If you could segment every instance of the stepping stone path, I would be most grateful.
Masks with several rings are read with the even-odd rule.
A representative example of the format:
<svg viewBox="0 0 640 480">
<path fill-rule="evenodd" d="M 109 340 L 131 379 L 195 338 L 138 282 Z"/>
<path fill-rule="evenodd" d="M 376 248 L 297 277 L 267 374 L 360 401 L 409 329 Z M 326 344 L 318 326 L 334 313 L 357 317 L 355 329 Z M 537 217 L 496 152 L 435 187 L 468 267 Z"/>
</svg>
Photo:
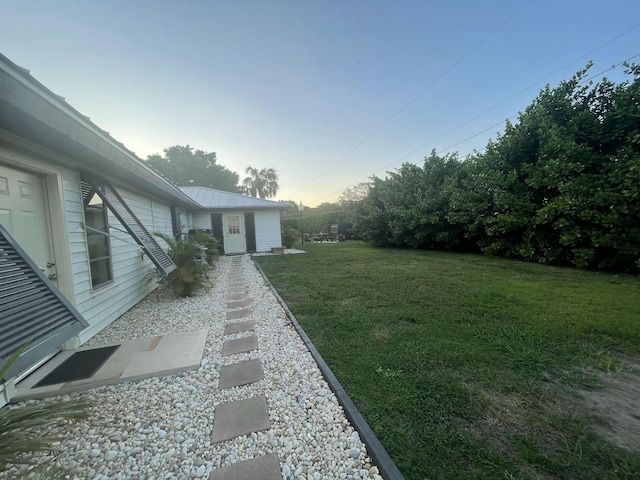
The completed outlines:
<svg viewBox="0 0 640 480">
<path fill-rule="evenodd" d="M 223 345 L 223 349 L 222 354 L 224 356 L 241 353 L 249 352 L 257 349 L 257 338 L 255 335 L 251 335 L 236 339 L 230 339 L 225 341 Z"/>
<path fill-rule="evenodd" d="M 253 330 L 255 323 L 253 320 L 249 320 L 245 321 L 228 323 L 225 327 L 224 331 L 224 335 L 234 334 L 245 331 Z"/>
<path fill-rule="evenodd" d="M 276 454 L 268 454 L 249 461 L 240 462 L 231 466 L 213 471 L 210 477 L 211 480 L 236 480 L 241 479 L 264 480 L 281 479 L 279 460 Z"/>
<path fill-rule="evenodd" d="M 251 316 L 251 300 L 246 293 L 247 288 L 242 270 L 240 258 L 234 258 L 231 263 L 231 274 L 229 278 L 228 302 L 226 319 L 230 322 L 225 325 L 224 335 L 229 335 L 247 332 L 247 335 L 237 338 L 226 339 L 223 344 L 222 353 L 225 357 L 258 349 L 258 337 L 253 333 L 255 320 L 236 321 Z M 215 410 L 211 442 L 218 443 L 255 432 L 268 430 L 270 426 L 266 396 L 258 396 L 218 405 Z M 241 480 L 245 479 L 262 480 L 281 480 L 282 475 L 277 454 L 264 455 L 223 468 L 213 469 L 208 480 Z M 260 359 L 253 359 L 226 365 L 220 368 L 219 388 L 224 389 L 245 385 L 262 380 L 265 377 Z"/>
<path fill-rule="evenodd" d="M 221 367 L 220 371 L 219 388 L 222 389 L 249 384 L 255 382 L 262 380 L 264 378 L 264 374 L 260 360 L 255 359 L 253 360 L 249 360 Z"/>
</svg>

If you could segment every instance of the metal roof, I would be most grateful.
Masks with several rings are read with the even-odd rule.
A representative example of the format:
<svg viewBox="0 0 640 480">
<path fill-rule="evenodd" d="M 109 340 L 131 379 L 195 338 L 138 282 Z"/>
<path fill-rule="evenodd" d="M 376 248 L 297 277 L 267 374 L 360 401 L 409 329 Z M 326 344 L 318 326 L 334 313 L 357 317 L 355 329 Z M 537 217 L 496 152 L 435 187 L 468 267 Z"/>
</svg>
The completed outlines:
<svg viewBox="0 0 640 480">
<path fill-rule="evenodd" d="M 229 210 L 247 210 L 270 209 L 286 209 L 292 206 L 287 203 L 279 202 L 252 197 L 234 193 L 227 192 L 205 187 L 193 186 L 180 186 L 180 190 L 204 208 L 210 209 Z"/>
</svg>

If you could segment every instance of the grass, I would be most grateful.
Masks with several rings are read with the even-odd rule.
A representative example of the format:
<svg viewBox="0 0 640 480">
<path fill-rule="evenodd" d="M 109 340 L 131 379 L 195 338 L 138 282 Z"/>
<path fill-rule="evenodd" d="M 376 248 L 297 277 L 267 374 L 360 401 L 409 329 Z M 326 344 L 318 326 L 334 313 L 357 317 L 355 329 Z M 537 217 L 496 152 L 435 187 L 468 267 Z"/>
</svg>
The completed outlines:
<svg viewBox="0 0 640 480">
<path fill-rule="evenodd" d="M 640 478 L 640 454 L 613 446 L 597 434 L 591 418 L 576 395 L 578 389 L 598 388 L 596 378 L 586 372 L 589 367 L 612 372 L 627 369 L 623 359 L 640 355 L 640 279 L 537 265 L 484 256 L 408 250 L 380 250 L 356 242 L 336 244 L 305 244 L 306 255 L 255 257 L 407 479 L 616 478 Z"/>
</svg>

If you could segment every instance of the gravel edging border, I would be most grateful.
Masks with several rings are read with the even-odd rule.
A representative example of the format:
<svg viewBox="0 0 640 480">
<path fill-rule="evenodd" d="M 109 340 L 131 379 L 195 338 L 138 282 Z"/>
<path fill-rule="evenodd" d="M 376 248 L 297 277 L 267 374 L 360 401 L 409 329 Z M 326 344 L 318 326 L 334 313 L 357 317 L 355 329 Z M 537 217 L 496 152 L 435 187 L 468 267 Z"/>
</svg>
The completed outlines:
<svg viewBox="0 0 640 480">
<path fill-rule="evenodd" d="M 378 468 L 381 475 L 386 480 L 404 480 L 403 476 L 373 431 L 341 385 L 287 305 L 275 289 L 262 269 L 252 256 L 251 259 L 285 312 L 294 327 L 308 349 L 326 381 L 342 407 L 347 418 L 359 433 L 361 439 L 366 446 L 368 453 Z"/>
</svg>

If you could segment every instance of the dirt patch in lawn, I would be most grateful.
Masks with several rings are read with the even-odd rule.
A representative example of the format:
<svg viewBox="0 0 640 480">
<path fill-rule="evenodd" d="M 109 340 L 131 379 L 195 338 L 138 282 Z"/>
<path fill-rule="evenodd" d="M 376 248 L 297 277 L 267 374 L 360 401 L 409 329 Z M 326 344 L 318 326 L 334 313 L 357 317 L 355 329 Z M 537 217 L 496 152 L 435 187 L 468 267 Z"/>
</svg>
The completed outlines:
<svg viewBox="0 0 640 480">
<path fill-rule="evenodd" d="M 631 358 L 624 361 L 629 368 L 621 372 L 604 372 L 596 370 L 589 370 L 590 374 L 594 376 L 602 384 L 602 388 L 594 388 L 580 391 L 580 395 L 592 413 L 604 421 L 600 424 L 593 425 L 597 431 L 610 442 L 620 447 L 633 451 L 640 450 L 640 358 Z"/>
<path fill-rule="evenodd" d="M 509 394 L 492 391 L 479 391 L 480 397 L 488 403 L 488 407 L 484 416 L 475 423 L 470 425 L 470 432 L 486 440 L 497 450 L 510 459 L 516 461 L 518 454 L 513 441 L 514 436 L 532 437 L 543 434 L 545 430 L 539 427 L 542 418 L 547 414 L 559 415 L 564 414 L 563 407 L 559 402 L 543 402 L 539 399 L 534 399 L 514 393 Z M 534 478 L 542 480 L 551 480 L 556 477 L 528 464 L 521 464 L 520 467 L 524 473 Z M 558 439 L 549 437 L 552 432 L 546 431 L 548 444 L 554 444 Z"/>
<path fill-rule="evenodd" d="M 377 340 L 385 343 L 389 340 L 391 339 L 391 335 L 388 329 L 374 329 L 371 333 L 372 337 Z"/>
<path fill-rule="evenodd" d="M 514 460 L 519 456 L 516 445 L 512 440 L 518 436 L 540 439 L 544 449 L 551 453 L 565 440 L 561 431 L 551 427 L 555 419 L 571 417 L 577 412 L 583 419 L 585 414 L 593 419 L 592 426 L 601 437 L 612 444 L 632 452 L 640 450 L 640 358 L 625 359 L 622 370 L 615 372 L 606 372 L 590 368 L 587 373 L 593 378 L 598 386 L 579 390 L 577 395 L 567 395 L 557 396 L 557 384 L 551 382 L 546 386 L 542 385 L 535 398 L 514 393 L 480 391 L 480 396 L 486 402 L 488 407 L 484 416 L 469 426 L 469 431 L 486 440 L 495 448 L 508 458 Z M 521 465 L 522 471 L 536 478 L 545 479 L 556 478 L 551 474 L 543 471 L 532 465 Z"/>
</svg>

